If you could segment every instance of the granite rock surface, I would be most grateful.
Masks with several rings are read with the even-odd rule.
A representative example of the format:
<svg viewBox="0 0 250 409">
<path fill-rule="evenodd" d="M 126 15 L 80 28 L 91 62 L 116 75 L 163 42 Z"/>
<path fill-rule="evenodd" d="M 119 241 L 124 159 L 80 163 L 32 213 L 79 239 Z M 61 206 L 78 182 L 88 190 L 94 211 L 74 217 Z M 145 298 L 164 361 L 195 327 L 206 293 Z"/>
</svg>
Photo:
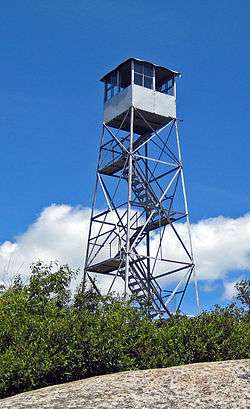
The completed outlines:
<svg viewBox="0 0 250 409">
<path fill-rule="evenodd" d="M 239 360 L 237 361 L 229 361 L 209 363 L 201 363 L 169 368 L 131 371 L 95 377 L 69 383 L 57 385 L 23 393 L 0 401 L 0 409 L 60 409 L 64 408 L 77 409 L 185 409 L 229 409 L 234 408 L 243 409 L 250 408 L 250 360 Z"/>
</svg>

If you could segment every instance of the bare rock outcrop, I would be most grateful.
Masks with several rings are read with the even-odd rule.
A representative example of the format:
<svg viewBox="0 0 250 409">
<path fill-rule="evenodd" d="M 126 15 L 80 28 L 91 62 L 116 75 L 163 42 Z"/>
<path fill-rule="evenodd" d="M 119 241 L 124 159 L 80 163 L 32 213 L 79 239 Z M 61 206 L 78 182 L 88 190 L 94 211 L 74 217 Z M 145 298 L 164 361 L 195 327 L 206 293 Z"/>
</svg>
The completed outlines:
<svg viewBox="0 0 250 409">
<path fill-rule="evenodd" d="M 231 361 L 208 363 L 202 363 L 176 367 L 159 369 L 131 371 L 89 378 L 84 380 L 58 385 L 20 394 L 0 401 L 0 409 L 66 409 L 119 409 L 204 409 L 229 409 L 234 408 L 243 409 L 250 408 L 250 360 Z"/>
</svg>

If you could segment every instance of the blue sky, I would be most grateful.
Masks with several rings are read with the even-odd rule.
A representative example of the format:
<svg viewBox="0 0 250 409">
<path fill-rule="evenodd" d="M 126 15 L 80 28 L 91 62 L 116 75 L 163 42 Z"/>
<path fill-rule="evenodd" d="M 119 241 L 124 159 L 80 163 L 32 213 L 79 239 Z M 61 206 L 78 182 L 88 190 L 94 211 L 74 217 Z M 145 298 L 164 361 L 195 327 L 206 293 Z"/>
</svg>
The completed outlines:
<svg viewBox="0 0 250 409">
<path fill-rule="evenodd" d="M 178 112 L 182 120 L 181 135 L 190 211 L 192 224 L 204 219 L 220 216 L 237 220 L 250 211 L 249 154 L 249 103 L 250 87 L 249 54 L 250 34 L 249 24 L 250 14 L 250 3 L 246 0 L 214 1 L 153 1 L 143 0 L 132 1 L 36 0 L 1 0 L 0 27 L 1 42 L 0 47 L 1 66 L 0 119 L 1 145 L 0 239 L 2 243 L 24 233 L 36 220 L 42 210 L 54 203 L 59 204 L 90 206 L 90 199 L 93 189 L 98 142 L 102 118 L 103 90 L 99 78 L 106 72 L 130 56 L 141 58 L 181 71 L 184 77 L 178 81 Z M 221 302 L 221 283 L 217 282 L 210 293 L 204 292 L 205 303 Z M 239 271 L 228 271 L 229 281 L 248 273 L 245 267 Z"/>
</svg>

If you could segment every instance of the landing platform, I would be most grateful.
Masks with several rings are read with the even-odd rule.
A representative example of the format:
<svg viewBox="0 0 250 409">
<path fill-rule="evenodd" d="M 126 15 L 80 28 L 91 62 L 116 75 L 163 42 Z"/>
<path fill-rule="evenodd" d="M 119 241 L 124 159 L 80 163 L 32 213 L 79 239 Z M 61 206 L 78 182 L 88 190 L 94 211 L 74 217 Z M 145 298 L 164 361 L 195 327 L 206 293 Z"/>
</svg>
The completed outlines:
<svg viewBox="0 0 250 409">
<path fill-rule="evenodd" d="M 88 267 L 87 268 L 86 270 L 89 272 L 103 273 L 104 274 L 117 270 L 120 267 L 125 267 L 125 262 L 122 260 L 118 258 L 111 258 L 101 262 Z"/>
<path fill-rule="evenodd" d="M 98 171 L 102 174 L 110 175 L 114 174 L 123 169 L 126 161 L 127 154 L 125 153 L 124 153 L 113 162 L 111 162 Z M 141 135 L 134 141 L 133 146 L 133 151 L 135 150 L 152 136 L 152 133 L 148 133 Z"/>
</svg>

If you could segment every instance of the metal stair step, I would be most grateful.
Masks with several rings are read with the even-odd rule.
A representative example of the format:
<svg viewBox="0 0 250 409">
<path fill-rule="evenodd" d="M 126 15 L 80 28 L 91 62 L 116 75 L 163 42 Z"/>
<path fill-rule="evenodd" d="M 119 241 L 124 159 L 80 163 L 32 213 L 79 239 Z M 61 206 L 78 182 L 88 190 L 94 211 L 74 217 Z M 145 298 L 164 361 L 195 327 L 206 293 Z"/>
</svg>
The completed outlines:
<svg viewBox="0 0 250 409">
<path fill-rule="evenodd" d="M 136 285 L 138 285 L 138 283 L 136 281 L 132 283 L 130 282 L 129 281 L 129 285 L 133 287 Z"/>
<path fill-rule="evenodd" d="M 137 295 L 137 300 L 144 300 L 145 298 L 145 294 L 140 294 L 142 295 Z"/>
<path fill-rule="evenodd" d="M 133 290 L 130 290 L 134 293 L 140 293 L 138 292 L 143 291 L 141 287 L 137 287 L 139 288 L 133 288 Z"/>
<path fill-rule="evenodd" d="M 132 185 L 136 186 L 141 184 L 141 181 L 138 179 L 133 178 L 132 181 Z"/>
<path fill-rule="evenodd" d="M 159 312 L 155 311 L 153 311 L 149 312 L 149 314 L 150 318 L 154 318 L 159 315 Z"/>
<path fill-rule="evenodd" d="M 142 192 L 146 192 L 145 191 L 144 187 L 139 188 L 135 189 L 134 188 L 134 193 L 138 194 Z"/>
</svg>

